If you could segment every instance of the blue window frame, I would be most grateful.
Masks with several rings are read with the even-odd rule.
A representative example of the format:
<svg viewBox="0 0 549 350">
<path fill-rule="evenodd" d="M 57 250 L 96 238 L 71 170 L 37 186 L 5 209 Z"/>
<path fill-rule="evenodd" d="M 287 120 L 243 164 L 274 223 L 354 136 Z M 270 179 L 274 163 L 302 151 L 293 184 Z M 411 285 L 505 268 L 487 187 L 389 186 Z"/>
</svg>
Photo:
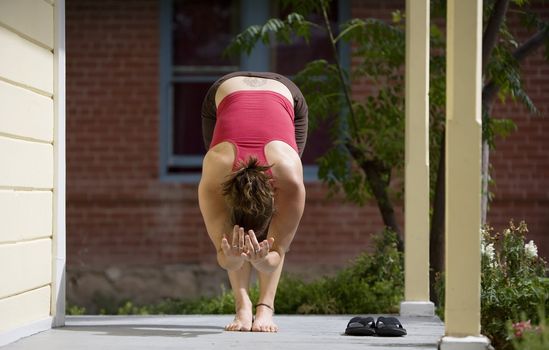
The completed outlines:
<svg viewBox="0 0 549 350">
<path fill-rule="evenodd" d="M 160 177 L 161 181 L 195 183 L 199 181 L 204 150 L 200 128 L 200 107 L 207 88 L 218 78 L 226 73 L 238 70 L 266 71 L 273 70 L 284 74 L 284 69 L 277 66 L 277 57 L 281 56 L 283 62 L 284 48 L 275 50 L 262 44 L 256 46 L 250 56 L 242 54 L 240 58 L 224 59 L 218 55 L 214 61 L 208 54 L 208 49 L 220 53 L 233 35 L 253 24 L 263 24 L 267 19 L 276 15 L 270 0 L 205 0 L 200 2 L 183 0 L 161 0 L 160 19 L 160 136 Z M 349 0 L 339 0 L 337 3 L 338 23 L 350 18 Z M 317 181 L 317 166 L 313 163 L 307 164 L 304 160 L 304 169 L 305 181 Z M 344 44 L 339 46 L 342 64 L 348 67 L 350 63 L 349 46 Z M 195 19 L 209 16 L 209 20 L 204 24 Z M 189 45 L 194 49 L 193 54 L 187 55 L 190 50 Z M 213 21 L 210 16 L 217 16 L 219 20 Z M 311 147 L 308 142 L 305 152 Z"/>
</svg>

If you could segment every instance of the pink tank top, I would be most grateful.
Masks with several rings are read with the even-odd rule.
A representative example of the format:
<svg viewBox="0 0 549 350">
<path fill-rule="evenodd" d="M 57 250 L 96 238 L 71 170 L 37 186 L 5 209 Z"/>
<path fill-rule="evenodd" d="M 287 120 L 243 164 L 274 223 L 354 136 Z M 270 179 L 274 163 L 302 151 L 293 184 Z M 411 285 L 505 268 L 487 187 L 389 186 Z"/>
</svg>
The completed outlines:
<svg viewBox="0 0 549 350">
<path fill-rule="evenodd" d="M 298 148 L 295 140 L 294 109 L 286 97 L 276 92 L 265 90 L 240 90 L 231 93 L 224 97 L 217 108 L 217 119 L 210 148 L 224 141 L 228 141 L 234 144 L 236 149 L 236 155 L 233 170 L 237 169 L 241 162 L 245 162 L 251 157 L 256 157 L 263 166 L 268 164 L 265 152 L 265 145 L 270 142 L 276 140 L 285 142 L 298 152 Z"/>
</svg>

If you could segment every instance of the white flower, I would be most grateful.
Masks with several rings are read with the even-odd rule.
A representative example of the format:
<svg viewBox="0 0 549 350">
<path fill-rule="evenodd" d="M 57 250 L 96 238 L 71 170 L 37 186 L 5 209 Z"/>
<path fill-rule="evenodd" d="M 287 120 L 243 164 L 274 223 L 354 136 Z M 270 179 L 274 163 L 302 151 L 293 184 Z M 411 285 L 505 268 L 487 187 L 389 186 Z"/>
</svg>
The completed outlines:
<svg viewBox="0 0 549 350">
<path fill-rule="evenodd" d="M 525 252 L 527 257 L 533 258 L 538 256 L 538 250 L 533 240 L 530 240 L 529 243 L 525 244 Z"/>
<path fill-rule="evenodd" d="M 486 255 L 491 263 L 494 259 L 495 255 L 495 249 L 493 243 L 491 243 L 487 245 L 481 245 L 481 254 Z"/>
</svg>

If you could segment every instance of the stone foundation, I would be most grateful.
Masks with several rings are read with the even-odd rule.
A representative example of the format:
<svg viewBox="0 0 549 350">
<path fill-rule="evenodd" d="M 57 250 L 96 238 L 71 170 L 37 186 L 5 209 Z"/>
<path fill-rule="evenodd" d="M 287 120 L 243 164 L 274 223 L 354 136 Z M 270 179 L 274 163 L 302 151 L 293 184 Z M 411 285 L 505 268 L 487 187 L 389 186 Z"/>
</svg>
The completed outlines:
<svg viewBox="0 0 549 350">
<path fill-rule="evenodd" d="M 100 308 L 109 305 L 116 305 L 122 301 L 129 300 L 137 305 L 148 304 L 155 304 L 166 298 L 181 299 L 192 299 L 202 296 L 212 296 L 219 295 L 223 289 L 230 288 L 226 272 L 217 266 L 185 265 L 168 265 L 159 267 L 111 266 L 103 270 L 67 269 L 67 302 L 71 305 L 83 306 L 89 314 L 98 313 Z"/>
<path fill-rule="evenodd" d="M 134 266 L 111 266 L 101 270 L 67 268 L 67 304 L 86 308 L 86 314 L 98 314 L 101 307 L 114 307 L 127 300 L 131 301 L 134 305 L 155 304 L 165 299 L 193 299 L 203 296 L 209 297 L 220 295 L 224 289 L 230 291 L 230 285 L 226 271 L 218 266 L 210 265 L 196 265 L 182 264 L 178 265 L 167 265 L 158 267 Z M 305 267 L 291 264 L 285 267 L 285 273 L 290 273 L 298 276 L 305 281 L 311 281 L 324 275 L 331 275 L 339 269 L 335 266 L 325 266 Z M 256 275 L 252 274 L 252 285 L 256 280 Z"/>
</svg>

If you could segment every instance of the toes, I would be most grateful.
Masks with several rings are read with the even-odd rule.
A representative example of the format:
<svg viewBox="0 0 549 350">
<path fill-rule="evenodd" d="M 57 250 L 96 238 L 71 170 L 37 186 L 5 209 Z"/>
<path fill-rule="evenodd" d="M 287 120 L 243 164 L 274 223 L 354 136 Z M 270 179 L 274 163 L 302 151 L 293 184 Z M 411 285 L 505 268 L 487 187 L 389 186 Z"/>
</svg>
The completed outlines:
<svg viewBox="0 0 549 350">
<path fill-rule="evenodd" d="M 225 330 L 228 331 L 249 331 L 252 329 L 252 325 L 245 322 L 239 321 L 240 320 L 236 320 L 231 323 L 225 326 Z"/>
<path fill-rule="evenodd" d="M 257 332 L 264 332 L 268 333 L 277 332 L 278 330 L 279 329 L 275 326 L 271 325 L 254 324 L 253 328 L 252 326 L 252 331 Z"/>
<path fill-rule="evenodd" d="M 237 323 L 230 323 L 232 324 L 228 324 L 225 328 L 225 330 L 230 331 L 234 331 L 241 330 L 242 327 Z"/>
<path fill-rule="evenodd" d="M 270 324 L 262 324 L 256 321 L 253 325 L 251 330 L 255 332 L 278 332 L 278 328 L 276 325 Z"/>
</svg>

